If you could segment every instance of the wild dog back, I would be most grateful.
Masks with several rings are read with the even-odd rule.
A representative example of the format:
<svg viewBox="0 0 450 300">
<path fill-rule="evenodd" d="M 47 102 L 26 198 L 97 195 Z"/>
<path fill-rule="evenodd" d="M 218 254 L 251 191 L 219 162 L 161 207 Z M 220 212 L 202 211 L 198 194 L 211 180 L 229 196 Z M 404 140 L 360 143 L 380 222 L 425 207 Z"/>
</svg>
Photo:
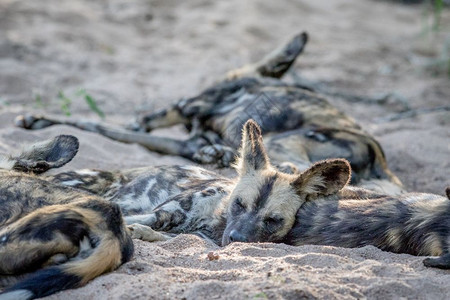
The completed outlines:
<svg viewBox="0 0 450 300">
<path fill-rule="evenodd" d="M 442 256 L 436 259 L 428 259 L 424 261 L 425 265 L 444 268 L 450 268 L 449 250 L 450 226 L 450 200 L 438 195 L 414 193 L 405 194 L 395 197 L 379 194 L 363 189 L 347 187 L 326 197 L 320 197 L 312 201 L 306 201 L 297 212 L 295 223 L 283 242 L 294 245 L 314 244 L 347 247 L 361 247 L 367 245 L 372 245 L 384 250 L 397 253 L 405 253 L 424 256 Z"/>
<path fill-rule="evenodd" d="M 119 205 L 122 211 L 127 224 L 138 224 L 149 226 L 153 229 L 175 234 L 182 233 L 194 233 L 220 244 L 222 236 L 224 219 L 222 213 L 225 200 L 233 187 L 234 181 L 221 176 L 216 173 L 194 166 L 159 166 L 157 167 L 147 167 L 122 171 L 113 171 L 85 170 L 66 172 L 47 177 L 48 180 L 62 185 L 68 185 L 74 188 L 89 191 Z"/>
</svg>

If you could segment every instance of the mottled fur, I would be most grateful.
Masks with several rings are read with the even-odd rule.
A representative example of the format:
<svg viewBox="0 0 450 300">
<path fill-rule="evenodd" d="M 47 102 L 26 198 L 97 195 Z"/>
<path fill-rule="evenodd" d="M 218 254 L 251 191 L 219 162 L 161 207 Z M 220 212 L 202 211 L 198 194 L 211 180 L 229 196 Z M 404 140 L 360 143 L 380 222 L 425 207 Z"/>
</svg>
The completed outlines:
<svg viewBox="0 0 450 300">
<path fill-rule="evenodd" d="M 0 212 L 0 283 L 8 286 L 0 295 L 0 299 L 28 299 L 46 296 L 64 289 L 77 287 L 106 272 L 113 270 L 130 259 L 133 251 L 132 241 L 123 221 L 120 209 L 117 204 L 106 201 L 101 197 L 59 184 L 52 183 L 42 177 L 38 177 L 32 173 L 41 173 L 51 168 L 59 167 L 70 161 L 78 149 L 78 140 L 71 136 L 60 136 L 54 139 L 34 145 L 17 157 L 2 157 L 0 167 L 0 203 L 2 208 Z"/>
<path fill-rule="evenodd" d="M 425 265 L 446 268 L 450 268 L 449 251 L 450 223 L 446 217 L 450 212 L 450 201 L 442 196 L 414 193 L 392 196 L 364 189 L 347 186 L 351 176 L 351 167 L 345 159 L 334 159 L 317 162 L 300 174 L 286 174 L 271 165 L 265 149 L 260 128 L 254 121 L 248 121 L 244 126 L 239 159 L 236 165 L 239 175 L 234 181 L 198 167 L 188 166 L 153 167 L 116 172 L 98 177 L 102 184 L 98 185 L 95 180 L 100 171 L 79 171 L 64 173 L 46 178 L 63 185 L 69 183 L 72 187 L 87 190 L 118 204 L 121 208 L 134 237 L 150 241 L 167 239 L 173 234 L 194 233 L 224 246 L 232 242 L 282 242 L 293 245 L 318 244 L 348 247 L 360 247 L 366 245 L 373 245 L 388 251 L 418 255 L 441 256 L 436 259 L 425 259 Z"/>
<path fill-rule="evenodd" d="M 190 131 L 190 138 L 183 141 L 120 129 L 95 122 L 51 119 L 43 116 L 19 116 L 16 122 L 18 126 L 30 129 L 38 129 L 57 124 L 64 124 L 95 132 L 123 142 L 139 143 L 151 150 L 167 154 L 179 155 L 201 163 L 216 163 L 220 166 L 228 166 L 232 163 L 239 146 L 241 129 L 247 120 L 254 119 L 261 127 L 268 155 L 276 167 L 285 172 L 294 173 L 307 169 L 312 163 L 329 158 L 345 158 L 350 162 L 352 169 L 352 184 L 385 192 L 393 195 L 402 192 L 402 185 L 396 176 L 388 169 L 383 151 L 380 145 L 352 119 L 337 109 L 324 97 L 299 85 L 288 84 L 279 80 L 288 70 L 303 49 L 307 41 L 307 34 L 303 33 L 296 36 L 288 43 L 259 62 L 231 72 L 226 79 L 216 84 L 194 97 L 183 99 L 169 108 L 144 116 L 132 126 L 134 130 L 148 132 L 154 129 L 183 123 Z"/>
</svg>

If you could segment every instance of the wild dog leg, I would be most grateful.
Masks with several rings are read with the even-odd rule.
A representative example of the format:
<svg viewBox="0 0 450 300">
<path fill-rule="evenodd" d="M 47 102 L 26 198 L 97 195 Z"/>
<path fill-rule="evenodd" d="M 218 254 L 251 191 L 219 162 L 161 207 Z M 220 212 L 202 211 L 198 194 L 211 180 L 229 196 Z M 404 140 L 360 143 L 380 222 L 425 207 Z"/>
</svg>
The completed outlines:
<svg viewBox="0 0 450 300">
<path fill-rule="evenodd" d="M 424 265 L 427 267 L 431 267 L 443 269 L 450 269 L 450 253 L 448 253 L 436 258 L 428 258 L 423 261 Z"/>
<path fill-rule="evenodd" d="M 168 108 L 157 111 L 157 112 L 142 116 L 135 122 L 127 126 L 127 129 L 137 131 L 149 132 L 157 128 L 163 128 L 172 126 L 178 124 L 188 124 L 190 123 L 189 119 L 182 115 L 181 111 L 177 103 Z"/>
<path fill-rule="evenodd" d="M 218 144 L 214 144 L 212 145 L 208 145 L 201 148 L 194 154 L 193 159 L 198 162 L 205 164 L 209 164 L 216 163 L 220 167 L 228 167 L 234 160 L 236 154 L 234 150 L 230 147 L 224 145 Z"/>
<path fill-rule="evenodd" d="M 201 134 L 193 136 L 186 140 L 180 140 L 149 135 L 144 133 L 128 131 L 123 129 L 112 127 L 98 122 L 81 120 L 79 121 L 61 120 L 54 118 L 49 118 L 41 116 L 26 115 L 28 116 L 20 116 L 16 118 L 16 126 L 28 129 L 40 129 L 54 125 L 66 125 L 75 127 L 84 130 L 97 133 L 115 140 L 127 143 L 137 143 L 153 151 L 166 154 L 181 156 L 200 163 L 205 164 L 217 163 L 220 167 L 225 167 L 229 166 L 234 157 L 234 149 L 219 144 L 209 145 L 210 138 Z"/>
<path fill-rule="evenodd" d="M 185 220 L 185 214 L 177 201 L 170 201 L 165 204 L 163 204 L 163 208 L 156 209 L 154 213 L 151 213 L 143 215 L 137 215 L 125 216 L 124 219 L 129 226 L 137 224 L 145 226 L 150 227 L 154 230 L 170 232 L 173 228 L 176 232 L 178 230 L 174 229 L 183 224 Z"/>
<path fill-rule="evenodd" d="M 158 232 L 154 230 L 151 227 L 136 223 L 128 226 L 128 228 L 130 231 L 132 238 L 137 239 L 138 239 L 149 242 L 164 241 L 165 241 L 171 238 L 169 235 Z"/>
<path fill-rule="evenodd" d="M 177 155 L 192 159 L 195 152 L 206 144 L 206 141 L 199 138 L 195 138 L 183 141 L 169 138 L 159 137 L 137 132 L 132 132 L 106 125 L 97 122 L 80 120 L 80 121 L 61 120 L 53 118 L 49 118 L 42 116 L 36 116 L 28 115 L 26 116 L 20 116 L 16 118 L 16 126 L 28 129 L 40 129 L 54 125 L 66 125 L 75 127 L 84 130 L 101 134 L 114 140 L 115 140 L 127 143 L 137 143 L 149 149 L 149 150 L 167 154 Z"/>
<path fill-rule="evenodd" d="M 308 36 L 306 32 L 304 32 L 297 35 L 293 38 L 285 45 L 275 50 L 258 62 L 229 72 L 227 75 L 227 79 L 234 79 L 246 76 L 254 76 L 255 74 L 266 77 L 280 78 L 287 72 L 298 56 L 303 50 L 308 40 Z"/>
</svg>

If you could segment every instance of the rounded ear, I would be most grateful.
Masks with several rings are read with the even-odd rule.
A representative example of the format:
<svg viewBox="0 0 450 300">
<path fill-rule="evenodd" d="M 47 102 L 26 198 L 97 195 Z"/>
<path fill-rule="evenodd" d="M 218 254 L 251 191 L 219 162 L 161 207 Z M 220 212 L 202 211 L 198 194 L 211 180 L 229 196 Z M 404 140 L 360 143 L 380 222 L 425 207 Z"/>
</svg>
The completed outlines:
<svg viewBox="0 0 450 300">
<path fill-rule="evenodd" d="M 251 119 L 245 123 L 243 127 L 242 138 L 240 153 L 238 163 L 238 168 L 241 173 L 244 173 L 252 170 L 254 171 L 266 168 L 270 165 L 268 157 L 265 149 L 263 143 L 261 130 L 257 123 Z"/>
<path fill-rule="evenodd" d="M 52 168 L 58 168 L 71 161 L 78 151 L 79 146 L 79 142 L 76 137 L 69 135 L 61 135 L 49 140 L 31 145 L 28 149 L 25 150 L 17 157 L 12 158 L 15 162 L 12 169 L 17 171 L 38 173 L 42 173 Z"/>
<path fill-rule="evenodd" d="M 299 195 L 303 195 L 308 199 L 318 198 L 316 197 L 331 195 L 336 193 L 342 189 L 350 180 L 351 176 L 351 167 L 348 161 L 344 159 L 331 159 L 322 161 L 316 163 L 302 173 L 291 183 L 292 185 Z"/>
</svg>

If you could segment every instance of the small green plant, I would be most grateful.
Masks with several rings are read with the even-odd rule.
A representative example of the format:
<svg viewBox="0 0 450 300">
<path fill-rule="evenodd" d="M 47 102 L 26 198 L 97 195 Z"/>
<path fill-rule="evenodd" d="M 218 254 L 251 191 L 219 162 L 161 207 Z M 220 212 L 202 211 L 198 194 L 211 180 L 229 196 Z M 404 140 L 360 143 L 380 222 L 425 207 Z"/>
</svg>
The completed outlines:
<svg viewBox="0 0 450 300">
<path fill-rule="evenodd" d="M 89 94 L 87 93 L 85 89 L 80 89 L 77 93 L 78 96 L 80 96 L 84 97 L 85 100 L 91 110 L 96 113 L 99 117 L 103 119 L 105 118 L 105 114 L 104 113 L 99 107 L 97 104 L 96 100 Z"/>
<path fill-rule="evenodd" d="M 75 95 L 77 98 L 82 97 L 85 101 L 91 110 L 97 114 L 100 118 L 105 119 L 105 114 L 99 107 L 96 100 L 84 89 L 80 89 Z M 60 104 L 61 111 L 67 116 L 71 116 L 71 107 L 73 100 L 65 95 L 63 91 L 59 91 L 57 97 Z M 44 107 L 44 105 L 40 94 L 35 94 L 35 101 L 36 107 Z"/>
<path fill-rule="evenodd" d="M 267 295 L 263 292 L 261 292 L 259 293 L 254 295 L 253 298 L 256 299 L 268 299 Z"/>
<path fill-rule="evenodd" d="M 61 91 L 59 91 L 57 97 L 60 102 L 60 107 L 62 111 L 66 116 L 70 116 L 71 115 L 71 111 L 70 110 L 72 101 L 70 98 L 66 97 L 64 93 Z"/>
</svg>

